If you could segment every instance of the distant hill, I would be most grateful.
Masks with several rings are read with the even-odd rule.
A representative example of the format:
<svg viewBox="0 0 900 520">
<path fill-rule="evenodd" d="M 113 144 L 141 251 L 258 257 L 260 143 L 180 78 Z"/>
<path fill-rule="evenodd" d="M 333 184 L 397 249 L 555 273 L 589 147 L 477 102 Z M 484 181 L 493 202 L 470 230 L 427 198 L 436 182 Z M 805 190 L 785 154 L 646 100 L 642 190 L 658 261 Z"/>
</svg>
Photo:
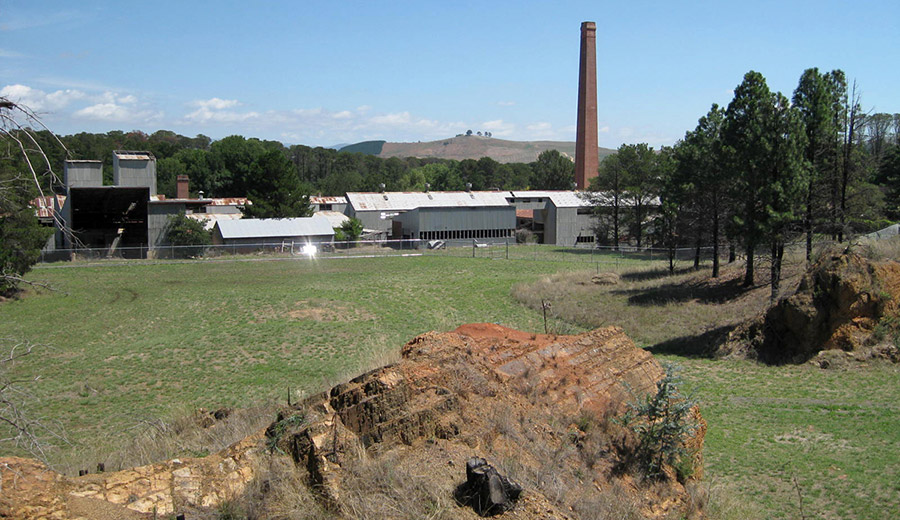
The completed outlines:
<svg viewBox="0 0 900 520">
<path fill-rule="evenodd" d="M 396 157 L 404 158 L 409 157 L 452 159 L 459 160 L 489 157 L 501 163 L 512 163 L 516 162 L 527 163 L 535 161 L 539 154 L 547 150 L 556 150 L 574 160 L 575 154 L 575 143 L 560 141 L 513 141 L 473 135 L 469 136 L 461 136 L 428 142 L 406 143 L 393 143 L 382 141 L 368 141 L 344 147 L 339 151 L 365 153 L 383 158 Z M 600 147 L 598 154 L 600 159 L 615 152 L 615 150 Z"/>
</svg>

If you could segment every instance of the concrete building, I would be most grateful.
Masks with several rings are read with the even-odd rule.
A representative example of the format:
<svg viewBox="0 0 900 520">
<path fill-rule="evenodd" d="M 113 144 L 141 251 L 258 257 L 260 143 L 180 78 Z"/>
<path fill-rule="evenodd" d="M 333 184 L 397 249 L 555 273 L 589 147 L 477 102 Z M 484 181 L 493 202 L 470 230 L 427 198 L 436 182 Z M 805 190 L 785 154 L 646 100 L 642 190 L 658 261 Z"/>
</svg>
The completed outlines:
<svg viewBox="0 0 900 520">
<path fill-rule="evenodd" d="M 66 200 L 60 211 L 61 220 L 73 234 L 57 232 L 55 241 L 58 248 L 65 249 L 77 247 L 92 248 L 107 248 L 110 255 L 118 250 L 125 257 L 146 257 L 148 248 L 158 240 L 158 232 L 151 233 L 150 201 L 156 190 L 156 171 L 155 158 L 148 152 L 127 152 L 117 151 L 113 153 L 113 186 L 103 186 L 102 162 L 82 160 L 64 162 L 64 183 L 66 187 Z"/>
<path fill-rule="evenodd" d="M 182 175 L 177 178 L 177 198 L 169 199 L 156 193 L 156 160 L 150 152 L 114 151 L 113 156 L 113 186 L 103 186 L 102 161 L 66 161 L 64 165 L 65 202 L 59 210 L 61 219 L 72 233 L 68 235 L 60 231 L 56 233 L 54 246 L 59 249 L 87 248 L 108 250 L 107 254 L 129 258 L 152 256 L 154 249 L 169 245 L 166 236 L 169 218 L 180 213 L 188 215 L 211 215 L 206 220 L 241 218 L 241 207 L 251 202 L 244 198 L 213 199 L 189 198 L 189 179 Z"/>
<path fill-rule="evenodd" d="M 230 251 L 245 253 L 272 246 L 289 247 L 293 250 L 298 250 L 304 245 L 310 244 L 317 245 L 334 243 L 334 231 L 327 218 L 320 216 L 278 219 L 249 219 L 218 221 L 214 226 L 212 241 L 214 245 L 231 246 Z"/>
<path fill-rule="evenodd" d="M 509 201 L 518 210 L 531 210 L 533 217 L 532 232 L 538 236 L 539 242 L 569 247 L 583 243 L 593 243 L 595 238 L 594 225 L 590 202 L 582 192 L 565 190 L 561 191 L 511 191 Z"/>
<path fill-rule="evenodd" d="M 149 152 L 141 151 L 124 151 L 118 150 L 113 152 L 113 185 L 121 187 L 145 187 L 149 188 L 151 195 L 155 195 L 157 191 L 156 158 Z"/>
<path fill-rule="evenodd" d="M 484 243 L 514 241 L 516 218 L 516 209 L 507 203 L 503 205 L 452 207 L 448 206 L 438 207 L 420 207 L 403 213 L 394 218 L 392 236 L 396 238 L 426 240 L 424 241 L 441 240 L 451 245 L 470 245 L 475 241 Z"/>
<path fill-rule="evenodd" d="M 348 205 L 347 197 L 333 196 L 312 196 L 309 198 L 310 206 L 314 212 L 328 211 L 332 211 L 341 213 L 345 213 Z"/>
</svg>

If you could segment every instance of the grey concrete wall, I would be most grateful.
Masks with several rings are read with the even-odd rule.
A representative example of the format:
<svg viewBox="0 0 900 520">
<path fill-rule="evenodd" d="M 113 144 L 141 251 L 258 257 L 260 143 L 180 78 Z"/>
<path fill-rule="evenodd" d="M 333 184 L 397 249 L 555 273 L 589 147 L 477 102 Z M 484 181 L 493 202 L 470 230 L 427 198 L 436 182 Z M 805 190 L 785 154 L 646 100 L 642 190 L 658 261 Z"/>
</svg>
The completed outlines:
<svg viewBox="0 0 900 520">
<path fill-rule="evenodd" d="M 380 219 L 382 211 L 378 210 L 372 211 L 355 211 L 352 206 L 348 206 L 348 216 L 356 218 L 362 222 L 364 230 L 365 229 L 384 231 L 390 233 L 392 219 Z"/>
<path fill-rule="evenodd" d="M 479 207 L 473 208 L 463 207 L 419 208 L 400 215 L 394 219 L 401 223 L 404 235 L 413 238 L 423 238 L 421 233 L 430 232 L 460 232 L 492 230 L 514 230 L 516 222 L 514 206 L 505 207 Z M 503 240 L 499 237 L 490 237 L 483 236 L 476 238 L 482 242 L 493 240 Z M 457 240 L 470 243 L 473 237 L 462 236 Z"/>
<path fill-rule="evenodd" d="M 119 160 L 114 154 L 114 172 L 113 170 L 114 183 L 116 186 L 131 187 L 149 187 L 151 196 L 157 194 L 156 160 Z"/>
<path fill-rule="evenodd" d="M 231 205 L 223 206 L 206 206 L 206 213 L 215 214 L 240 214 L 241 210 L 236 206 Z"/>
<path fill-rule="evenodd" d="M 166 237 L 166 229 L 169 217 L 186 211 L 186 205 L 182 204 L 177 204 L 167 203 L 165 204 L 150 204 L 148 207 L 148 237 L 149 247 L 153 248 L 168 245 L 170 244 Z"/>
<path fill-rule="evenodd" d="M 63 182 L 68 187 L 103 187 L 102 162 L 98 161 L 94 162 L 78 161 L 65 161 L 64 166 L 64 175 Z"/>
<path fill-rule="evenodd" d="M 579 215 L 576 208 L 557 208 L 551 204 L 547 216 L 548 220 L 545 226 L 545 243 L 569 247 L 574 246 L 578 236 L 593 236 L 593 220 L 590 214 Z"/>
</svg>

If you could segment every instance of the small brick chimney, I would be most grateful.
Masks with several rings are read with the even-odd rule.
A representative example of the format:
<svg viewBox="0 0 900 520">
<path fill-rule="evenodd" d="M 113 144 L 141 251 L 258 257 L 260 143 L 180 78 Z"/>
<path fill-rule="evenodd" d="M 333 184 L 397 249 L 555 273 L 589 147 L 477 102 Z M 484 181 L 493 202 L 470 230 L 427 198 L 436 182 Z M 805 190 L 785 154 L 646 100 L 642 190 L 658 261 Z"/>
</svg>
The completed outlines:
<svg viewBox="0 0 900 520">
<path fill-rule="evenodd" d="M 176 188 L 176 198 L 181 199 L 185 199 L 189 198 L 189 177 L 186 175 L 178 175 L 176 178 L 177 187 Z"/>
</svg>

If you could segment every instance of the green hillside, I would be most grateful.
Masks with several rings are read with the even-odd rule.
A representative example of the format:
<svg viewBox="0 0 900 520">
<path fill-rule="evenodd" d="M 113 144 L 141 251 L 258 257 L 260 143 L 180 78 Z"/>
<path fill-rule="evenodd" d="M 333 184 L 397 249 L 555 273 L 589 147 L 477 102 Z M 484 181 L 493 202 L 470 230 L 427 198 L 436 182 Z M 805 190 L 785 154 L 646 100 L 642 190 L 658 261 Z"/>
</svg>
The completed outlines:
<svg viewBox="0 0 900 520">
<path fill-rule="evenodd" d="M 387 141 L 381 140 L 374 141 L 366 141 L 349 145 L 341 148 L 339 151 L 343 152 L 360 153 L 368 155 L 380 155 L 384 146 Z"/>
</svg>

